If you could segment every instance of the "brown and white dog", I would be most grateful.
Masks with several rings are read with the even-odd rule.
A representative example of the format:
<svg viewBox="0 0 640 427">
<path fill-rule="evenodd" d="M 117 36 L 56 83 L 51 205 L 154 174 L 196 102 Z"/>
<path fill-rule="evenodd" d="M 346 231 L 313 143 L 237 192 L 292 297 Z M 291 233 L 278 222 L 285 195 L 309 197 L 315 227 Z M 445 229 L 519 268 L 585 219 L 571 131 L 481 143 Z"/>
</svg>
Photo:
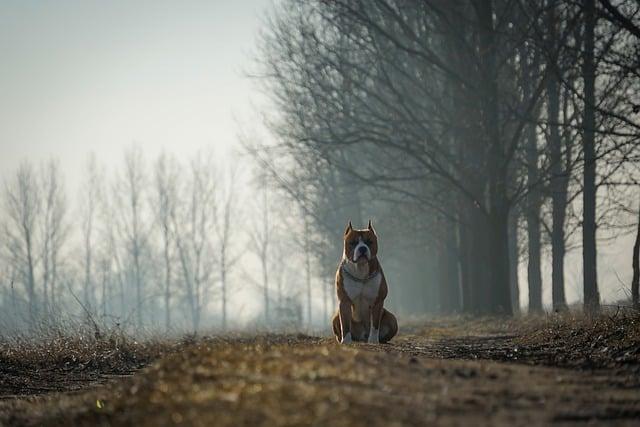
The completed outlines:
<svg viewBox="0 0 640 427">
<path fill-rule="evenodd" d="M 388 292 L 387 284 L 380 263 L 377 258 L 378 244 L 376 234 L 370 220 L 367 229 L 354 229 L 350 221 L 345 231 L 343 255 L 336 274 L 336 290 L 339 303 L 338 311 L 334 316 L 332 322 L 334 335 L 339 342 L 346 344 L 356 340 L 371 343 L 385 343 L 395 336 L 398 330 L 397 321 L 394 315 L 382 307 Z"/>
</svg>

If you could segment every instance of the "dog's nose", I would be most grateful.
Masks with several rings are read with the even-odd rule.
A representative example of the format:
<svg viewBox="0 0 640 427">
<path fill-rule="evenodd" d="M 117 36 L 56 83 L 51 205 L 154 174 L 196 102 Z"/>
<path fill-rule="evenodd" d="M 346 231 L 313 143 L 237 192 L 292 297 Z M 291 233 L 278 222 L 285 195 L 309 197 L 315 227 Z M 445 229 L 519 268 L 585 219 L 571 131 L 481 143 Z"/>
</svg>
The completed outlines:
<svg viewBox="0 0 640 427">
<path fill-rule="evenodd" d="M 360 254 L 365 254 L 367 252 L 367 248 L 365 246 L 361 246 L 358 250 Z"/>
</svg>

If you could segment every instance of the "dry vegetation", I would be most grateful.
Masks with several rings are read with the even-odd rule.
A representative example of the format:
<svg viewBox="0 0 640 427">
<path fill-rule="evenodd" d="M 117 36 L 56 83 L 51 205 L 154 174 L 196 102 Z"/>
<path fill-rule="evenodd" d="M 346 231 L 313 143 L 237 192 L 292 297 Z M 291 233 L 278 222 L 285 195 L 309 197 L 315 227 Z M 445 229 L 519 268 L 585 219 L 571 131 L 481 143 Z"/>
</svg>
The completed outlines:
<svg viewBox="0 0 640 427">
<path fill-rule="evenodd" d="M 632 425 L 640 415 L 640 352 L 640 315 L 628 312 L 589 318 L 571 315 L 513 319 L 477 319 L 449 318 L 405 325 L 400 336 L 392 344 L 340 346 L 329 338 L 300 335 L 274 335 L 211 337 L 178 341 L 146 341 L 140 344 L 116 333 L 105 339 L 60 337 L 35 344 L 18 341 L 6 342 L 0 353 L 3 376 L 0 422 L 18 425 L 163 425 L 167 424 L 208 425 L 361 425 L 487 424 L 498 425 L 545 424 L 551 422 L 612 422 Z M 126 375 L 146 366 L 134 375 Z"/>
<path fill-rule="evenodd" d="M 595 317 L 577 317 L 569 315 L 561 317 L 551 317 L 539 328 L 533 329 L 522 335 L 517 341 L 523 349 L 527 349 L 535 362 L 555 366 L 575 367 L 584 369 L 601 368 L 623 368 L 636 373 L 640 373 L 640 315 L 636 312 L 625 312 L 615 311 L 617 313 Z"/>
<path fill-rule="evenodd" d="M 428 337 L 442 345 L 427 347 L 426 353 L 435 357 L 452 358 L 483 359 L 586 370 L 608 369 L 617 371 L 635 384 L 640 383 L 640 351 L 640 312 L 629 310 L 616 309 L 612 312 L 594 317 L 573 313 L 500 319 L 492 318 L 452 318 L 434 321 L 422 326 L 413 324 L 410 329 L 417 337 Z"/>
<path fill-rule="evenodd" d="M 55 391 L 67 391 L 85 388 L 89 385 L 103 383 L 106 379 L 130 374 L 180 346 L 179 342 L 150 338 L 137 341 L 116 328 L 102 335 L 85 329 L 76 329 L 68 331 L 46 329 L 36 338 L 23 335 L 0 337 L 0 394 L 3 398 L 12 397 L 19 397 Z"/>
</svg>

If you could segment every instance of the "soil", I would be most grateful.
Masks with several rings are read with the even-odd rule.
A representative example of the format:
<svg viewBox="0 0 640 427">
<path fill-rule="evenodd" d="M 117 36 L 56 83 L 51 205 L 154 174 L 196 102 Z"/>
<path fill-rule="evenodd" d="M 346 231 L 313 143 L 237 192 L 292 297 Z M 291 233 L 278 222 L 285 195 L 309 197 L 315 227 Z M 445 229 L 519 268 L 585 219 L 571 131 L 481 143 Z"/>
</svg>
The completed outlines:
<svg viewBox="0 0 640 427">
<path fill-rule="evenodd" d="M 302 335 L 269 335 L 206 338 L 170 346 L 144 367 L 122 361 L 119 365 L 43 366 L 30 370 L 23 366 L 0 365 L 0 425 L 231 425 L 329 425 L 333 426 L 468 425 L 640 425 L 640 347 L 635 334 L 639 327 L 636 319 L 619 319 L 610 324 L 541 321 L 515 325 L 509 322 L 471 320 L 437 321 L 401 327 L 401 334 L 387 345 L 354 344 L 342 347 L 331 338 Z M 622 336 L 611 324 L 622 324 L 626 331 Z"/>
</svg>

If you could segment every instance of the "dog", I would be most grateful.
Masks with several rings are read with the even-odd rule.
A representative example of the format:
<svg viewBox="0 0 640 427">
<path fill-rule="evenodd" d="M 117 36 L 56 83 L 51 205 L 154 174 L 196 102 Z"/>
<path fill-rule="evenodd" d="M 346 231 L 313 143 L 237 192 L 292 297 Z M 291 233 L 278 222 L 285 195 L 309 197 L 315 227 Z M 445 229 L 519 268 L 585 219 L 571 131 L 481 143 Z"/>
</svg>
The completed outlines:
<svg viewBox="0 0 640 427">
<path fill-rule="evenodd" d="M 398 331 L 397 321 L 394 315 L 383 307 L 388 291 L 387 283 L 380 263 L 377 258 L 378 246 L 378 237 L 369 219 L 368 227 L 364 229 L 354 229 L 350 220 L 344 232 L 344 241 L 343 256 L 336 273 L 336 291 L 339 304 L 338 309 L 332 320 L 333 332 L 338 342 L 347 344 L 353 341 L 367 342 L 372 344 L 385 343 L 392 339 Z"/>
</svg>

